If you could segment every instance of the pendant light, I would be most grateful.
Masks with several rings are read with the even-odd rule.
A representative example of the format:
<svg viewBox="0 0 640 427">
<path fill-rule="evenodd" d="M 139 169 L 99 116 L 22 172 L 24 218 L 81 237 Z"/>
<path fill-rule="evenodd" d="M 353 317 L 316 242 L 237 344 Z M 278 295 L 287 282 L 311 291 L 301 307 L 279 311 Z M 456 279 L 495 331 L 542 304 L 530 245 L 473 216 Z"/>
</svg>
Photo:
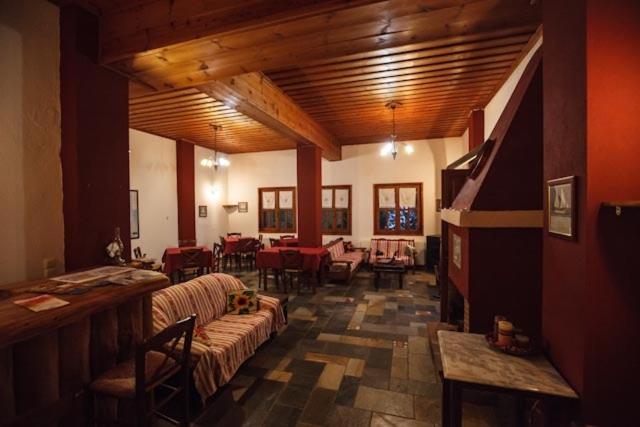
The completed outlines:
<svg viewBox="0 0 640 427">
<path fill-rule="evenodd" d="M 212 157 L 206 158 L 201 161 L 201 165 L 209 168 L 213 167 L 216 172 L 219 166 L 226 167 L 230 165 L 230 161 L 226 157 L 222 157 L 218 158 L 217 139 L 218 131 L 222 129 L 221 125 L 212 124 L 210 124 L 214 132 L 214 156 Z"/>
<path fill-rule="evenodd" d="M 390 154 L 395 161 L 398 153 L 398 147 L 396 130 L 395 113 L 396 108 L 402 105 L 401 103 L 395 101 L 391 101 L 384 106 L 392 111 L 392 131 L 389 142 L 385 143 L 380 152 L 380 156 L 386 156 Z M 406 154 L 412 154 L 414 150 L 413 146 L 404 143 L 400 143 L 405 146 L 404 147 Z"/>
</svg>

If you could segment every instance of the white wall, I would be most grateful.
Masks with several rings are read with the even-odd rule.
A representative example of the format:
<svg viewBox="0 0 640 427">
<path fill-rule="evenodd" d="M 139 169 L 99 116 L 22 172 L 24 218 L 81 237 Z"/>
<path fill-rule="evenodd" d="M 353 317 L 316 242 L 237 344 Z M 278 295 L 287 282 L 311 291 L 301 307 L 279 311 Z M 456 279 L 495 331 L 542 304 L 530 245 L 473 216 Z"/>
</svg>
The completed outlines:
<svg viewBox="0 0 640 427">
<path fill-rule="evenodd" d="M 440 197 L 440 170 L 466 152 L 466 146 L 462 138 L 448 138 L 409 142 L 415 147 L 415 152 L 411 155 L 400 153 L 395 161 L 388 157 L 382 157 L 378 154 L 382 144 L 373 144 L 344 146 L 342 150 L 342 160 L 334 162 L 322 161 L 322 177 L 324 185 L 352 185 L 352 235 L 344 237 L 360 246 L 368 246 L 373 233 L 373 184 L 380 183 L 409 182 L 423 182 L 423 192 L 424 234 L 415 238 L 418 249 L 423 252 L 425 243 L 424 235 L 438 233 L 440 228 L 439 214 L 435 212 L 435 199 Z M 256 236 L 258 232 L 258 188 L 276 186 L 296 186 L 296 150 L 270 152 L 230 155 L 232 163 L 228 171 L 229 194 L 228 201 L 234 203 L 241 201 L 249 201 L 249 213 L 243 214 L 234 212 L 229 215 L 229 230 Z M 328 241 L 335 236 L 325 236 L 324 240 Z"/>
<path fill-rule="evenodd" d="M 54 274 L 63 270 L 64 256 L 64 230 L 62 196 L 62 176 L 60 156 L 61 137 L 60 126 L 60 91 L 59 14 L 56 6 L 44 0 L 0 1 L 0 130 L 0 166 L 2 181 L 0 188 L 0 223 L 4 225 L 0 247 L 0 284 L 44 277 L 43 260 L 53 259 L 54 268 L 46 274 Z"/>
<path fill-rule="evenodd" d="M 175 141 L 135 130 L 129 129 L 130 158 L 130 188 L 139 192 L 139 204 L 140 238 L 131 240 L 132 249 L 139 246 L 148 257 L 160 259 L 166 247 L 178 245 L 177 205 L 176 150 Z"/>
<path fill-rule="evenodd" d="M 543 41 L 541 37 L 531 50 L 523 59 L 485 107 L 484 112 L 484 139 L 488 139 L 514 90 L 526 67 L 534 54 L 540 47 Z"/>
<path fill-rule="evenodd" d="M 214 151 L 196 145 L 194 154 L 195 172 L 196 228 L 196 237 L 198 245 L 206 245 L 212 248 L 213 242 L 219 242 L 219 235 L 226 235 L 228 228 L 228 214 L 223 205 L 227 203 L 227 168 L 219 167 L 217 171 L 213 168 L 204 167 L 200 163 L 203 158 L 213 157 Z M 199 217 L 198 208 L 201 205 L 207 206 L 207 217 Z"/>
<path fill-rule="evenodd" d="M 244 201 L 248 202 L 248 213 L 240 213 L 233 209 L 228 215 L 228 229 L 232 232 L 240 232 L 244 235 L 258 236 L 258 188 L 263 187 L 288 186 L 297 186 L 297 162 L 295 150 L 282 150 L 257 153 L 238 154 L 230 155 L 231 164 L 228 170 L 228 192 L 227 201 L 231 204 Z M 277 238 L 277 234 L 264 234 L 265 243 L 270 235 Z"/>
</svg>

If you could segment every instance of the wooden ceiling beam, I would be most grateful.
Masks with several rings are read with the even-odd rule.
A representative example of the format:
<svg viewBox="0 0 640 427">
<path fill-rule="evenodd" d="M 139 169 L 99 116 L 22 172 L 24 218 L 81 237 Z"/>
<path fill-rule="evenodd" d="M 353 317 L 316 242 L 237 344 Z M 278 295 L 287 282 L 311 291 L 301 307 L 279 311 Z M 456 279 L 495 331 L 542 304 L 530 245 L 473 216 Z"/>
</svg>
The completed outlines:
<svg viewBox="0 0 640 427">
<path fill-rule="evenodd" d="M 339 144 L 334 137 L 304 111 L 288 96 L 270 81 L 267 77 L 260 73 L 249 73 L 238 76 L 217 80 L 198 87 L 200 90 L 230 107 L 301 144 L 312 144 L 321 148 L 324 157 L 330 160 L 339 160 L 341 156 L 341 150 Z"/>
</svg>

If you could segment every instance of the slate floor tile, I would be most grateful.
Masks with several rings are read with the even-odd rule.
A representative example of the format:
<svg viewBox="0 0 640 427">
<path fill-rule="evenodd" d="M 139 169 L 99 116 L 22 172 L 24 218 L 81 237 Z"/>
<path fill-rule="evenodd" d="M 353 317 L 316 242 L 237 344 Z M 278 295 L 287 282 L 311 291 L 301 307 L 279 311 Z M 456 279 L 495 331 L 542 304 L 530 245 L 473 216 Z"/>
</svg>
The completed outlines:
<svg viewBox="0 0 640 427">
<path fill-rule="evenodd" d="M 335 402 L 338 405 L 349 406 L 353 406 L 360 382 L 360 379 L 356 377 L 351 377 L 345 376 L 343 379 L 339 389 L 337 395 Z"/>
<path fill-rule="evenodd" d="M 271 410 L 264 421 L 264 426 L 283 427 L 293 427 L 296 425 L 301 413 L 301 409 L 293 407 L 281 405 L 276 403 Z"/>
<path fill-rule="evenodd" d="M 300 421 L 315 424 L 324 424 L 328 416 L 332 411 L 334 406 L 334 402 L 337 395 L 337 391 L 317 388 L 312 391 L 307 404 L 304 409 L 300 418 Z"/>
<path fill-rule="evenodd" d="M 404 418 L 386 414 L 382 414 L 374 413 L 372 419 L 370 426 L 373 427 L 432 427 L 433 423 Z"/>
<path fill-rule="evenodd" d="M 369 427 L 371 420 L 371 412 L 355 408 L 343 406 L 339 406 L 335 405 L 332 412 L 328 417 L 326 424 L 327 426 L 336 427 Z"/>
<path fill-rule="evenodd" d="M 277 402 L 283 405 L 295 407 L 301 409 L 303 409 L 307 402 L 312 390 L 312 386 L 301 384 L 297 384 L 289 383 L 280 395 Z"/>
<path fill-rule="evenodd" d="M 410 418 L 414 418 L 414 407 L 413 396 L 400 393 L 377 389 L 364 386 L 360 386 L 355 399 L 354 407 L 358 408 L 386 414 L 396 415 L 401 417 Z"/>
</svg>

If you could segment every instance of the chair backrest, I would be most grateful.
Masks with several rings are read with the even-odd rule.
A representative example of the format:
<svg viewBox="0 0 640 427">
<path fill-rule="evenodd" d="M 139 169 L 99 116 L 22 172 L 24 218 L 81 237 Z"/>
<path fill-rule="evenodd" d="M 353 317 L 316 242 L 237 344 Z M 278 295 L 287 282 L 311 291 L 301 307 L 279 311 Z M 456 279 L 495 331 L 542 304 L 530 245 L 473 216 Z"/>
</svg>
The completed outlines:
<svg viewBox="0 0 640 427">
<path fill-rule="evenodd" d="M 147 425 L 148 418 L 152 415 L 162 406 L 167 403 L 169 399 L 150 409 L 146 400 L 151 390 L 168 379 L 181 372 L 183 376 L 183 382 L 177 389 L 188 393 L 189 366 L 191 347 L 196 318 L 195 313 L 169 326 L 144 342 L 136 349 L 135 364 L 135 380 L 137 425 L 142 426 Z M 153 352 L 164 355 L 164 359 L 159 363 L 152 373 L 147 367 L 147 358 L 150 352 Z M 178 349 L 181 342 L 182 348 Z"/>
<path fill-rule="evenodd" d="M 258 239 L 258 240 L 261 244 L 263 240 L 263 235 L 261 234 L 259 234 Z"/>
<path fill-rule="evenodd" d="M 282 235 L 281 234 L 280 239 L 290 239 L 295 238 L 295 235 Z"/>
<path fill-rule="evenodd" d="M 241 233 L 239 232 L 229 232 L 228 234 L 227 232 L 227 237 L 241 237 Z"/>
<path fill-rule="evenodd" d="M 279 246 L 279 239 L 273 238 L 269 238 L 270 246 L 271 247 L 275 247 Z"/>
<path fill-rule="evenodd" d="M 282 268 L 285 269 L 302 269 L 303 263 L 303 256 L 299 250 L 281 250 L 280 253 Z"/>
<path fill-rule="evenodd" d="M 219 272 L 220 268 L 220 265 L 223 253 L 223 247 L 222 245 L 218 243 L 214 243 L 213 246 L 213 252 L 212 254 L 213 258 L 213 262 L 212 271 L 215 272 Z"/>
<path fill-rule="evenodd" d="M 196 244 L 196 240 L 194 239 L 181 239 L 183 240 L 179 240 L 178 245 L 179 243 L 179 247 L 186 247 L 195 246 Z"/>
<path fill-rule="evenodd" d="M 135 247 L 133 251 L 134 251 L 134 256 L 136 259 L 140 259 L 144 256 L 142 256 L 142 252 L 140 247 Z"/>
<path fill-rule="evenodd" d="M 181 251 L 182 260 L 182 264 L 183 268 L 193 268 L 201 266 L 203 249 L 201 248 L 192 248 L 186 249 Z"/>
<path fill-rule="evenodd" d="M 238 252 L 242 253 L 246 253 L 253 252 L 255 244 L 253 243 L 257 240 L 256 239 L 249 237 L 240 238 L 240 239 L 238 243 Z"/>
</svg>

